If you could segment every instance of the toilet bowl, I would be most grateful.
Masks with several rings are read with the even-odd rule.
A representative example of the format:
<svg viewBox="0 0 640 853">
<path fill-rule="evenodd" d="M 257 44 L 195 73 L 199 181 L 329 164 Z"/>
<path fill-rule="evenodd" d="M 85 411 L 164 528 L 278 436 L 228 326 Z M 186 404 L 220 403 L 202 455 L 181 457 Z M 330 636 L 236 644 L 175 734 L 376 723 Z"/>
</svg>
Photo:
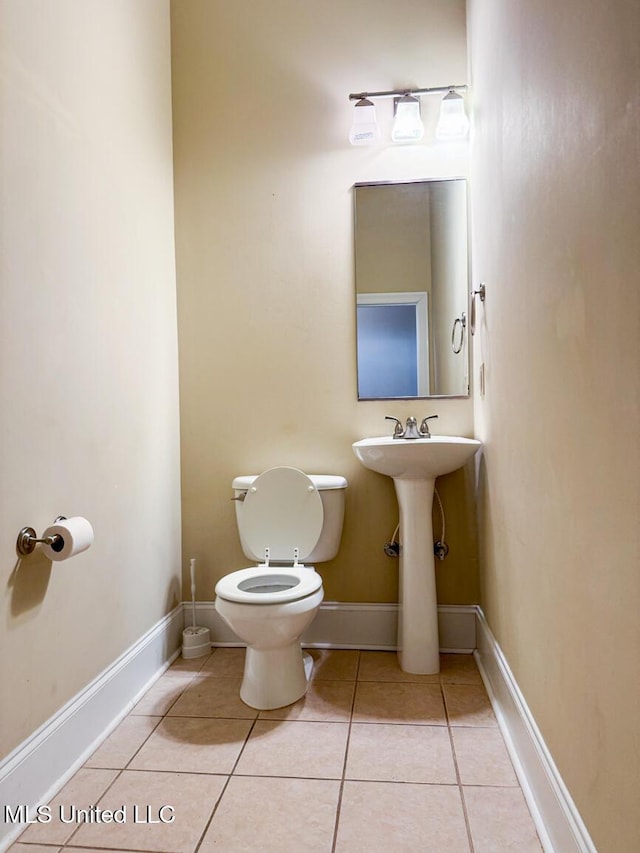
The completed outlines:
<svg viewBox="0 0 640 853">
<path fill-rule="evenodd" d="M 215 609 L 247 648 L 240 697 L 247 705 L 262 710 L 277 708 L 293 703 L 306 693 L 312 662 L 310 656 L 303 654 L 299 639 L 311 623 L 323 599 L 322 578 L 309 563 L 332 559 L 338 551 L 343 521 L 345 478 L 327 475 L 307 475 L 295 468 L 277 466 L 257 476 L 238 477 L 233 482 L 236 516 L 241 543 L 246 556 L 261 561 L 259 565 L 234 571 L 220 579 L 216 586 Z"/>
</svg>

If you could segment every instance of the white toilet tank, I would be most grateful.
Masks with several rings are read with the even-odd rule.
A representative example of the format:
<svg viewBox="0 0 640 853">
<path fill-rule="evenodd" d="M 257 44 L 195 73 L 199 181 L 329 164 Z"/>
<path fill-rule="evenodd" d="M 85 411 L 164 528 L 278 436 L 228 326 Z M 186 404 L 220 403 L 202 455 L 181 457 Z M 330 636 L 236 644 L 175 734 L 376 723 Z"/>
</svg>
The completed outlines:
<svg viewBox="0 0 640 853">
<path fill-rule="evenodd" d="M 307 474 L 320 495 L 323 511 L 323 524 L 321 534 L 311 554 L 305 557 L 304 562 L 309 565 L 334 559 L 338 551 L 342 532 L 344 514 L 345 490 L 348 484 L 345 477 L 334 475 L 323 475 Z M 243 499 L 258 475 L 246 475 L 236 477 L 231 484 L 234 491 L 237 524 L 243 551 L 246 556 L 255 561 L 262 561 L 265 554 L 255 554 L 247 543 L 243 533 Z"/>
</svg>

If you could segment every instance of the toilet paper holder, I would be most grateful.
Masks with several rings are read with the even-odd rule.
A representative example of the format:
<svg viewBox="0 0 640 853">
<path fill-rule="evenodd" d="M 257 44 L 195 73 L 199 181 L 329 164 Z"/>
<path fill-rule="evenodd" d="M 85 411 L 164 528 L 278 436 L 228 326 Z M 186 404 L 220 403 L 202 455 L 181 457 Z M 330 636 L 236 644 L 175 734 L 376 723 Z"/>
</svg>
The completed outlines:
<svg viewBox="0 0 640 853">
<path fill-rule="evenodd" d="M 35 529 L 29 526 L 22 528 L 18 535 L 16 546 L 18 553 L 23 556 L 27 556 L 35 550 L 36 544 L 40 543 L 55 546 L 56 540 L 61 540 L 61 536 L 50 536 L 43 538 L 37 538 Z M 65 516 L 57 516 L 54 523 L 66 520 Z"/>
</svg>

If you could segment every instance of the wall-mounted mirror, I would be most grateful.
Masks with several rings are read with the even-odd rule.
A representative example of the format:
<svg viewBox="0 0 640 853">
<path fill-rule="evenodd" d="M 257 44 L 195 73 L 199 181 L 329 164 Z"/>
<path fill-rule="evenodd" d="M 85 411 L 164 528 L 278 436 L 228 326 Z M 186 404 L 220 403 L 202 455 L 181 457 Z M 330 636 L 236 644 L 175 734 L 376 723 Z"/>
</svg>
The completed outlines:
<svg viewBox="0 0 640 853">
<path fill-rule="evenodd" d="M 444 179 L 397 183 L 355 184 L 355 262 L 356 272 L 358 396 L 359 400 L 442 396 L 466 396 L 469 390 L 468 307 L 469 274 L 468 263 L 467 190 L 466 179 Z"/>
</svg>

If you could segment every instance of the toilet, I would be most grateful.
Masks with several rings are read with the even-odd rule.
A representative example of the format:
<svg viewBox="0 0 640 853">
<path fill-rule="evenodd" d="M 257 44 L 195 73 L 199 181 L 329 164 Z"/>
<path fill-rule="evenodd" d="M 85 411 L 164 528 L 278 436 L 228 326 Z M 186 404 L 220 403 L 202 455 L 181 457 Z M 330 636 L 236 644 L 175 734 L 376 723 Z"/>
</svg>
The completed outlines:
<svg viewBox="0 0 640 853">
<path fill-rule="evenodd" d="M 346 479 L 340 476 L 326 475 L 308 475 L 293 467 L 274 467 L 259 475 L 236 477 L 233 482 L 237 526 L 244 555 L 260 564 L 230 573 L 219 580 L 215 588 L 215 609 L 246 646 L 245 665 L 240 697 L 248 706 L 262 710 L 278 708 L 295 702 L 306 693 L 312 666 L 312 657 L 301 650 L 300 637 L 313 620 L 324 596 L 321 576 L 316 572 L 313 564 L 332 559 L 337 553 L 342 532 Z"/>
</svg>

